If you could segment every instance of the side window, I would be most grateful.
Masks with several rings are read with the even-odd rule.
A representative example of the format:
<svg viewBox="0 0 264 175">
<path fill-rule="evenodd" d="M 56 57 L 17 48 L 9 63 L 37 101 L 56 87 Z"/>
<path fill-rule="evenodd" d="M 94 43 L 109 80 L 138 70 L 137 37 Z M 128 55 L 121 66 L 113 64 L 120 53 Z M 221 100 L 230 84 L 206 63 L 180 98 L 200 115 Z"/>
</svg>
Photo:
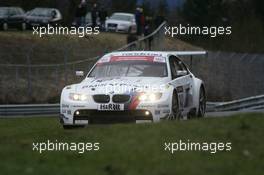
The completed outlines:
<svg viewBox="0 0 264 175">
<path fill-rule="evenodd" d="M 176 58 L 178 57 L 172 56 L 171 56 L 169 60 L 170 60 L 170 65 L 171 69 L 172 79 L 173 79 L 183 76 L 188 75 L 188 71 L 184 64 L 178 59 Z"/>
<path fill-rule="evenodd" d="M 179 60 L 174 59 L 174 63 L 175 65 L 176 71 L 183 71 L 183 66 L 182 68 L 181 62 L 177 61 Z"/>
<path fill-rule="evenodd" d="M 179 60 L 177 60 L 178 69 L 177 72 L 177 77 L 180 77 L 188 75 L 189 73 L 187 68 L 183 62 Z"/>
<path fill-rule="evenodd" d="M 173 79 L 177 78 L 177 68 L 175 63 L 175 59 L 176 60 L 174 56 L 170 56 L 169 60 L 171 72 L 172 78 Z"/>
<path fill-rule="evenodd" d="M 20 15 L 24 14 L 24 11 L 22 9 L 18 8 L 16 10 L 18 15 Z"/>
<path fill-rule="evenodd" d="M 16 9 L 9 9 L 9 16 L 13 16 L 16 15 L 17 11 L 16 13 Z"/>
</svg>

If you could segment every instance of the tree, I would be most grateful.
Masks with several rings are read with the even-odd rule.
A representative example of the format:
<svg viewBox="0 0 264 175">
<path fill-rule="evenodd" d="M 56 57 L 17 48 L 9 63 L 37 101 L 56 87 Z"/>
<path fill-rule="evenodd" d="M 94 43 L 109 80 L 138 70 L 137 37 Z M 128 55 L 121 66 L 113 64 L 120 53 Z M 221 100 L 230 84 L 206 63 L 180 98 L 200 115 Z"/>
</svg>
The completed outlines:
<svg viewBox="0 0 264 175">
<path fill-rule="evenodd" d="M 118 12 L 116 11 L 123 12 L 134 12 L 136 8 L 136 5 L 137 1 L 135 0 L 112 0 L 112 11 Z"/>
<path fill-rule="evenodd" d="M 222 1 L 223 0 L 187 0 L 184 5 L 183 9 L 182 14 L 187 21 L 192 24 L 201 25 L 211 25 L 219 23 L 219 21 L 221 21 L 224 16 L 223 10 L 224 8 Z"/>
<path fill-rule="evenodd" d="M 144 10 L 144 14 L 147 16 L 154 16 L 153 13 L 154 15 L 154 11 L 152 6 L 151 5 L 150 1 L 148 0 L 144 0 L 142 3 L 142 7 Z"/>
</svg>

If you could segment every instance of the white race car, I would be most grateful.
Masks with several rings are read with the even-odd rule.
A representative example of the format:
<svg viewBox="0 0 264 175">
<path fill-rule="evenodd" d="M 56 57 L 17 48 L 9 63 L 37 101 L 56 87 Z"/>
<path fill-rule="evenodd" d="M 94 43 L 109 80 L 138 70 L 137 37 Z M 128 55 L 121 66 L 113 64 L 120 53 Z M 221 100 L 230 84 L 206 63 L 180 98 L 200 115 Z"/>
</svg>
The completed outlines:
<svg viewBox="0 0 264 175">
<path fill-rule="evenodd" d="M 61 95 L 60 114 L 61 122 L 65 129 L 80 126 L 97 123 L 128 122 L 133 122 L 137 123 L 146 122 L 158 122 L 162 120 L 170 120 L 193 117 L 203 117 L 205 113 L 206 101 L 205 87 L 203 81 L 197 78 L 192 74 L 184 63 L 175 55 L 169 52 L 147 52 L 116 52 L 105 55 L 95 64 L 86 77 L 81 83 L 68 86 L 64 88 Z M 81 70 L 75 73 L 80 76 L 84 74 Z"/>
<path fill-rule="evenodd" d="M 108 19 L 107 19 L 105 23 L 106 31 L 120 32 L 127 33 L 136 33 L 136 23 L 135 16 L 134 14 L 126 13 L 115 13 Z"/>
</svg>

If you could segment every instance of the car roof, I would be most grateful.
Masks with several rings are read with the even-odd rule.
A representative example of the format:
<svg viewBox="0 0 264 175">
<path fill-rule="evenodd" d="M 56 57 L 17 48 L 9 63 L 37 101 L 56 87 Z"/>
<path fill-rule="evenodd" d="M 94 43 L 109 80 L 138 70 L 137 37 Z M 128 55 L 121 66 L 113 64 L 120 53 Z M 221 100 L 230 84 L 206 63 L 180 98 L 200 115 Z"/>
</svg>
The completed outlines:
<svg viewBox="0 0 264 175">
<path fill-rule="evenodd" d="M 121 15 L 130 16 L 134 16 L 134 14 L 130 13 L 123 13 L 119 12 L 117 13 L 113 13 L 113 15 Z"/>
<path fill-rule="evenodd" d="M 119 52 L 114 52 L 104 55 L 107 56 L 156 56 L 167 57 L 168 55 L 168 53 L 167 52 L 155 51 L 117 51 Z"/>
<path fill-rule="evenodd" d="M 20 7 L 13 6 L 15 7 L 11 6 L 13 7 L 0 7 L 0 9 L 23 9 Z"/>
</svg>

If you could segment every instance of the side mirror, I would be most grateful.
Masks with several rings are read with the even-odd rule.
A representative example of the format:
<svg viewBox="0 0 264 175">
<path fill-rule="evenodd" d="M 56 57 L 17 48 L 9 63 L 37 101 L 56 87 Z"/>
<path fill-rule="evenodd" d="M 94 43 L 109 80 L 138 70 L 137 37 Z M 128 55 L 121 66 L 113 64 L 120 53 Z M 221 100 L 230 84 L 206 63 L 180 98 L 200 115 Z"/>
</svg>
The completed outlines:
<svg viewBox="0 0 264 175">
<path fill-rule="evenodd" d="M 186 71 L 177 71 L 177 75 L 178 77 L 183 76 L 185 76 L 189 73 Z"/>
<path fill-rule="evenodd" d="M 76 71 L 76 76 L 79 77 L 83 77 L 84 76 L 84 72 L 82 71 Z"/>
</svg>

